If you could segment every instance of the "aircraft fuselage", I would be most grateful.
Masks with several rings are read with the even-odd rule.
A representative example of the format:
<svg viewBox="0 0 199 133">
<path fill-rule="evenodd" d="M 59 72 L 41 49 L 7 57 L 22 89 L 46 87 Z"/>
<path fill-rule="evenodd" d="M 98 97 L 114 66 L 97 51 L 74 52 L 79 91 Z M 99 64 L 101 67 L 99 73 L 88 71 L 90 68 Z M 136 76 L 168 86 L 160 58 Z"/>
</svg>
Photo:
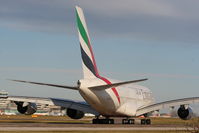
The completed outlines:
<svg viewBox="0 0 199 133">
<path fill-rule="evenodd" d="M 104 89 L 90 89 L 88 88 L 94 86 L 98 85 L 102 85 L 106 84 L 105 82 L 100 79 L 96 78 L 94 79 L 86 79 L 80 80 L 80 87 L 79 91 L 82 97 L 96 110 L 102 115 L 107 116 L 134 116 L 136 115 L 136 111 L 138 108 L 146 106 L 151 104 L 154 103 L 154 99 L 152 95 L 152 92 L 147 88 L 143 86 L 133 84 L 129 85 L 125 85 L 114 88 Z M 112 83 L 118 82 L 119 81 L 113 80 L 108 80 Z"/>
</svg>

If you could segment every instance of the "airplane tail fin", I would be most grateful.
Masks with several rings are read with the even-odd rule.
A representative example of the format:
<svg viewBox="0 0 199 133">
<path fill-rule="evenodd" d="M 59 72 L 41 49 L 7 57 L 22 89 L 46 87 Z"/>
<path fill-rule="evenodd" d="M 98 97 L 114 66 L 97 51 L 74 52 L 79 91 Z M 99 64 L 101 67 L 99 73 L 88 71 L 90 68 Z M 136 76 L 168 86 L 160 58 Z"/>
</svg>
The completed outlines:
<svg viewBox="0 0 199 133">
<path fill-rule="evenodd" d="M 97 67 L 94 56 L 92 49 L 91 43 L 90 42 L 90 38 L 88 32 L 87 26 L 85 20 L 83 11 L 80 7 L 76 6 L 76 12 L 77 22 L 78 30 L 80 45 L 82 61 L 83 73 L 83 77 L 87 79 L 99 77 L 99 75 Z"/>
</svg>

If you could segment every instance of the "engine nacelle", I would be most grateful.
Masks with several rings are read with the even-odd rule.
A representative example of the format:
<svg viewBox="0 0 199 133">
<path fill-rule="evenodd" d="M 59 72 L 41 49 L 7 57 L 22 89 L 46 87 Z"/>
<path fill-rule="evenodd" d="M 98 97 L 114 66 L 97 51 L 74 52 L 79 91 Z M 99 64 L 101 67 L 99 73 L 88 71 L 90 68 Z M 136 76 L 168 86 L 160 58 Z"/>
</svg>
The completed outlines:
<svg viewBox="0 0 199 133">
<path fill-rule="evenodd" d="M 177 112 L 177 113 L 179 117 L 180 118 L 184 120 L 188 120 L 192 118 L 193 116 L 193 112 L 191 108 L 189 107 L 186 109 L 184 105 L 182 106 L 180 106 L 180 107 Z"/>
<path fill-rule="evenodd" d="M 84 117 L 84 112 L 77 110 L 68 108 L 67 110 L 67 114 L 70 118 L 75 119 L 80 119 Z"/>
<path fill-rule="evenodd" d="M 29 103 L 19 102 L 15 102 L 17 106 L 17 109 L 19 113 L 27 115 L 31 115 L 35 113 L 37 111 L 37 107 L 35 103 Z"/>
</svg>

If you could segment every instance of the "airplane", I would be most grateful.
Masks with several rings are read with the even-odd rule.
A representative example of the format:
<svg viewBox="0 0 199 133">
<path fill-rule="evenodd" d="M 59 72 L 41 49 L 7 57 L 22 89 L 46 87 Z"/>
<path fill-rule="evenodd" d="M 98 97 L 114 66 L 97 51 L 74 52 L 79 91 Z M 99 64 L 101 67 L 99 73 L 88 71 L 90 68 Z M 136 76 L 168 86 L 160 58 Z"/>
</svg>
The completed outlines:
<svg viewBox="0 0 199 133">
<path fill-rule="evenodd" d="M 82 62 L 83 75 L 83 79 L 78 80 L 77 85 L 73 86 L 60 85 L 44 83 L 27 81 L 21 80 L 13 80 L 11 81 L 42 85 L 70 89 L 78 91 L 85 101 L 75 101 L 66 99 L 52 98 L 33 97 L 21 96 L 8 96 L 8 100 L 14 101 L 17 106 L 17 110 L 22 114 L 30 115 L 35 113 L 37 109 L 36 105 L 37 103 L 44 104 L 60 106 L 67 109 L 67 114 L 70 118 L 75 119 L 79 119 L 83 118 L 85 113 L 90 113 L 95 115 L 95 117 L 92 121 L 93 124 L 115 124 L 114 118 L 118 117 L 122 117 L 122 124 L 135 124 L 135 118 L 140 116 L 144 116 L 145 118 L 141 120 L 141 124 L 151 124 L 150 118 L 148 117 L 150 113 L 166 108 L 173 108 L 177 105 L 179 107 L 177 111 L 179 118 L 186 120 L 193 118 L 193 109 L 188 105 L 199 102 L 199 97 L 194 97 L 179 99 L 156 103 L 152 94 L 151 90 L 146 87 L 136 84 L 140 82 L 146 81 L 148 79 L 143 79 L 128 81 L 120 81 L 102 77 L 99 73 L 94 56 L 88 31 L 83 11 L 79 6 L 76 6 L 76 15 L 78 31 L 80 46 Z"/>
</svg>

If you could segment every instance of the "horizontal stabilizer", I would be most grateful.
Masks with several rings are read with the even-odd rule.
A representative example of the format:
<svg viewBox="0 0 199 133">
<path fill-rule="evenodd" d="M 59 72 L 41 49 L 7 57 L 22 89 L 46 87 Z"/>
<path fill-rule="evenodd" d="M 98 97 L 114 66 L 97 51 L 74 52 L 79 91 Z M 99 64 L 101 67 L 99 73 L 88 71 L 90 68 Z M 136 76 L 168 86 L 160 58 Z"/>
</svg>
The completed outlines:
<svg viewBox="0 0 199 133">
<path fill-rule="evenodd" d="M 10 81 L 20 82 L 33 84 L 42 85 L 55 87 L 64 88 L 76 90 L 78 90 L 78 87 L 72 86 L 59 85 L 53 84 L 44 83 L 34 82 L 29 81 L 17 80 L 12 80 Z"/>
<path fill-rule="evenodd" d="M 113 88 L 123 85 L 134 83 L 141 82 L 149 79 L 142 79 L 138 80 L 128 81 L 116 83 L 105 85 L 96 86 L 90 87 L 88 88 L 90 89 L 103 90 L 104 89 Z"/>
</svg>

